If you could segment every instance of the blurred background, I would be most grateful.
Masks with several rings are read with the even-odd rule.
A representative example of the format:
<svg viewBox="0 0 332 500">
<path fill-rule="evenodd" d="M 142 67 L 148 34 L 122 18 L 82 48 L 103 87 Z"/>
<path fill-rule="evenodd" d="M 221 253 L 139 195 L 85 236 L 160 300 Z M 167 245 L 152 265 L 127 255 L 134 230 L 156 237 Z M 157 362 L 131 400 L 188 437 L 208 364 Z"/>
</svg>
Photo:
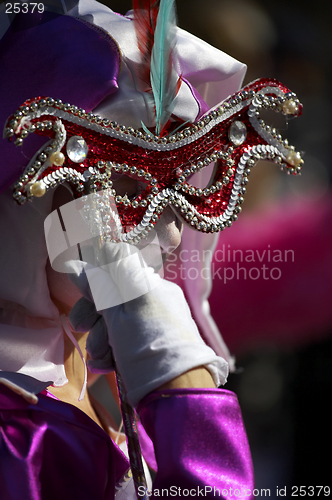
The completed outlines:
<svg viewBox="0 0 332 500">
<path fill-rule="evenodd" d="M 255 166 L 251 174 L 243 213 L 235 225 L 220 235 L 217 250 L 242 250 L 244 256 L 254 252 L 254 261 L 245 262 L 231 253 L 229 259 L 215 259 L 215 273 L 210 301 L 212 314 L 237 363 L 237 373 L 231 375 L 226 388 L 235 391 L 239 397 L 253 455 L 257 489 L 270 488 L 272 498 L 277 497 L 276 488 L 287 488 L 287 497 L 291 496 L 293 486 L 329 485 L 331 475 L 328 455 L 331 445 L 329 398 L 332 390 L 332 310 L 331 217 L 332 213 L 331 188 L 332 163 L 330 159 L 331 134 L 330 117 L 332 103 L 330 87 L 331 76 L 332 40 L 331 20 L 332 4 L 329 0 L 304 1 L 294 0 L 265 1 L 251 0 L 177 0 L 178 25 L 247 64 L 248 69 L 244 84 L 260 77 L 277 78 L 297 94 L 304 106 L 303 117 L 290 121 L 281 133 L 299 150 L 303 152 L 305 163 L 301 177 L 288 176 L 274 165 L 262 162 Z M 105 4 L 123 14 L 131 8 L 131 1 L 110 0 Z M 261 272 L 248 274 L 253 267 L 261 269 L 262 263 L 276 271 L 266 279 Z M 235 278 L 225 282 L 223 272 L 225 267 L 233 269 Z M 237 274 L 237 263 L 247 270 Z M 271 255 L 280 255 L 273 262 Z"/>
</svg>

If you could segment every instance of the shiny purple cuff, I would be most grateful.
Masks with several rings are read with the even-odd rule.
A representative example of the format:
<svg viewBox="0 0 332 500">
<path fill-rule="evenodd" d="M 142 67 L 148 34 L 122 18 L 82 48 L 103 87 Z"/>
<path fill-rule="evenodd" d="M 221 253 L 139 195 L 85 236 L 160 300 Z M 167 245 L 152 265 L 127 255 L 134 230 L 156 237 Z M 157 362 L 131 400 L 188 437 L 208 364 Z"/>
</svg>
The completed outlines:
<svg viewBox="0 0 332 500">
<path fill-rule="evenodd" d="M 159 497 L 162 487 L 180 496 L 183 489 L 191 490 L 191 496 L 217 497 L 223 498 L 232 495 L 241 498 L 252 498 L 253 484 L 253 470 L 250 452 L 239 405 L 236 395 L 230 391 L 218 389 L 180 389 L 155 392 L 144 398 L 137 409 L 144 427 L 154 444 L 158 470 L 154 483 L 151 498 Z"/>
</svg>

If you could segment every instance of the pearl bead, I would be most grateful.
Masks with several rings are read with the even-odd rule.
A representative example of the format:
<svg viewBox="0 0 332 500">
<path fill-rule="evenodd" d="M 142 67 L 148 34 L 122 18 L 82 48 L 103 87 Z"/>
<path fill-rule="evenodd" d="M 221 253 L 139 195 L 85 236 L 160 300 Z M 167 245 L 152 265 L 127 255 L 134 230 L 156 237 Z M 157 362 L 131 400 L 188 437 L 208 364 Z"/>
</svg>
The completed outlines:
<svg viewBox="0 0 332 500">
<path fill-rule="evenodd" d="M 283 104 L 282 108 L 284 113 L 287 114 L 294 114 L 298 111 L 298 107 L 295 101 L 291 99 L 290 99 Z"/>
<path fill-rule="evenodd" d="M 53 155 L 50 156 L 50 160 L 53 165 L 57 166 L 61 166 L 64 164 L 65 158 L 64 154 L 61 152 L 59 151 L 57 151 L 51 154 Z"/>
<path fill-rule="evenodd" d="M 287 156 L 287 162 L 292 165 L 295 166 L 297 166 L 304 162 L 303 161 L 299 152 L 291 151 L 290 151 Z"/>
<path fill-rule="evenodd" d="M 41 182 L 37 182 L 30 186 L 30 192 L 33 196 L 37 197 L 41 197 L 45 194 L 46 190 L 45 184 Z"/>
</svg>

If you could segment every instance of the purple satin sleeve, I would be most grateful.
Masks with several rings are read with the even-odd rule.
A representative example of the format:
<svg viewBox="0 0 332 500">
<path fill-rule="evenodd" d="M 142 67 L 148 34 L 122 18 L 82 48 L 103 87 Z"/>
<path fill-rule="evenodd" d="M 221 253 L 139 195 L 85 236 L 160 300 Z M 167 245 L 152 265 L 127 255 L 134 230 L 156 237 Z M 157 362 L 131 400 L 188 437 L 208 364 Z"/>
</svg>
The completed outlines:
<svg viewBox="0 0 332 500">
<path fill-rule="evenodd" d="M 105 432 L 86 415 L 75 407 L 42 394 L 38 394 L 39 404 L 31 405 L 7 388 L 0 384 L 0 500 L 93 500 L 114 500 L 115 483 L 120 480 L 129 467 L 127 459 Z"/>
<path fill-rule="evenodd" d="M 153 486 L 151 498 L 157 498 L 163 488 L 174 493 L 179 493 L 179 489 L 193 490 L 190 496 L 203 496 L 208 498 L 236 496 L 238 498 L 253 498 L 253 471 L 251 457 L 240 409 L 236 395 L 230 391 L 217 389 L 179 389 L 152 393 L 141 402 L 138 409 L 142 423 L 153 442 L 158 467 L 158 471 Z"/>
</svg>

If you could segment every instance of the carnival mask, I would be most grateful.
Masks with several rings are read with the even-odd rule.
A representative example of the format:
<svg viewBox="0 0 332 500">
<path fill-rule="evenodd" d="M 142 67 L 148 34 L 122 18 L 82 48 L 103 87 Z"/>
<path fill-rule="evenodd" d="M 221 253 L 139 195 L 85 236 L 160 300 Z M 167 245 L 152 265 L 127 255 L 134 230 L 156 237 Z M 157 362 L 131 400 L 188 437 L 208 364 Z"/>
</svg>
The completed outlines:
<svg viewBox="0 0 332 500">
<path fill-rule="evenodd" d="M 49 190 L 65 182 L 69 183 L 75 198 L 107 189 L 110 196 L 109 203 L 101 203 L 99 209 L 103 222 L 103 239 L 136 243 L 154 227 L 165 207 L 170 205 L 183 220 L 199 231 L 216 232 L 230 226 L 240 213 L 250 170 L 259 159 L 271 159 L 290 174 L 299 174 L 303 161 L 300 154 L 274 129 L 265 123 L 260 116 L 261 109 L 271 109 L 286 115 L 299 116 L 303 109 L 295 94 L 274 79 L 260 79 L 248 85 L 205 114 L 197 123 L 186 124 L 176 132 L 160 137 L 113 122 L 58 100 L 40 97 L 28 100 L 9 118 L 4 133 L 6 137 L 19 147 L 31 132 L 49 138 L 47 145 L 37 153 L 14 186 L 14 198 L 20 205 L 35 197 L 41 197 Z M 192 175 L 211 165 L 215 164 L 213 174 L 209 183 L 204 189 L 197 188 L 189 182 Z M 116 192 L 115 185 L 119 175 L 136 180 L 137 188 L 131 195 Z M 117 211 L 121 223 L 112 224 L 108 205 Z"/>
</svg>

